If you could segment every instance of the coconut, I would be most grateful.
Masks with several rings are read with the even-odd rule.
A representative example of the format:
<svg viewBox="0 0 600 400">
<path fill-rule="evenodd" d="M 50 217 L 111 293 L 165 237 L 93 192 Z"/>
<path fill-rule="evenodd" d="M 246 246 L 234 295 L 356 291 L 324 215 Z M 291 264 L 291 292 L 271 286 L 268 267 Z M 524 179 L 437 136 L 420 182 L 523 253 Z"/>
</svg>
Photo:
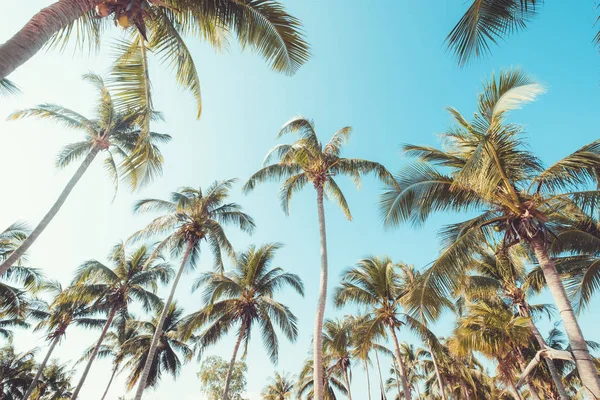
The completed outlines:
<svg viewBox="0 0 600 400">
<path fill-rule="evenodd" d="M 123 28 L 126 28 L 130 26 L 129 19 L 127 15 L 126 14 L 122 14 L 118 17 L 117 21 L 119 25 Z"/>
<path fill-rule="evenodd" d="M 96 10 L 97 14 L 101 17 L 107 17 L 110 13 L 111 11 L 109 6 L 105 3 L 102 3 L 96 6 Z"/>
</svg>

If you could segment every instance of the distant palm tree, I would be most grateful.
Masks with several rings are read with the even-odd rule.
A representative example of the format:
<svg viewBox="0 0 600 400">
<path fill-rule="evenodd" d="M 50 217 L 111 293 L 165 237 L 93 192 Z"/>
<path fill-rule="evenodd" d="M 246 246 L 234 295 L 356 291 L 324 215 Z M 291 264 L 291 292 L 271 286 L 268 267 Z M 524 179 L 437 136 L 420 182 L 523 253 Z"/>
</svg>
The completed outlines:
<svg viewBox="0 0 600 400">
<path fill-rule="evenodd" d="M 280 191 L 281 205 L 287 215 L 292 196 L 310 182 L 316 190 L 320 238 L 321 266 L 319 295 L 313 335 L 314 339 L 313 350 L 315 361 L 314 379 L 317 383 L 315 390 L 316 398 L 320 400 L 323 396 L 322 379 L 319 375 L 322 371 L 321 353 L 322 349 L 321 337 L 327 294 L 328 265 L 325 217 L 323 203 L 325 194 L 337 203 L 350 221 L 352 219 L 347 201 L 333 177 L 340 175 L 350 176 L 356 185 L 360 185 L 362 175 L 373 172 L 384 183 L 393 184 L 393 177 L 384 166 L 376 162 L 360 159 L 340 157 L 342 147 L 350 137 L 351 127 L 345 127 L 336 132 L 327 144 L 323 145 L 317 137 L 313 122 L 301 116 L 293 118 L 282 127 L 277 137 L 292 133 L 298 133 L 301 137 L 292 144 L 281 144 L 273 148 L 267 155 L 264 161 L 264 167 L 253 175 L 244 186 L 244 191 L 247 193 L 253 190 L 257 184 L 265 181 L 285 179 Z M 275 158 L 277 162 L 270 164 Z"/>
<path fill-rule="evenodd" d="M 274 377 L 270 378 L 268 385 L 264 388 L 261 395 L 263 400 L 290 400 L 293 394 L 295 382 L 293 377 L 289 375 L 285 374 L 281 374 L 276 371 Z"/>
<path fill-rule="evenodd" d="M 590 188 L 590 184 L 595 184 L 600 166 L 600 141 L 594 141 L 546 168 L 536 156 L 529 152 L 522 138 L 523 127 L 506 121 L 507 113 L 539 95 L 544 89 L 520 70 L 510 70 L 495 76 L 485 83 L 478 104 L 478 111 L 470 122 L 454 109 L 449 109 L 458 124 L 443 135 L 444 149 L 440 150 L 426 146 L 405 146 L 406 151 L 419 159 L 396 175 L 397 186 L 384 193 L 381 202 L 382 216 L 386 225 L 393 226 L 405 222 L 420 224 L 436 211 L 478 212 L 477 216 L 464 222 L 448 226 L 444 231 L 445 247 L 441 255 L 424 274 L 420 284 L 412 290 L 412 295 L 428 309 L 427 314 L 434 319 L 440 312 L 439 305 L 458 284 L 457 276 L 469 265 L 472 255 L 488 243 L 501 239 L 505 248 L 521 242 L 534 255 L 542 270 L 548 288 L 556 303 L 572 347 L 580 376 L 593 396 L 600 398 L 600 381 L 578 322 L 558 272 L 549 252 L 549 229 L 571 213 L 573 204 L 584 210 L 594 209 L 600 196 L 599 189 Z"/>
<path fill-rule="evenodd" d="M 0 349 L 0 397 L 3 400 L 18 400 L 22 399 L 23 394 L 28 386 L 32 376 L 31 372 L 35 365 L 35 351 L 31 350 L 23 353 L 16 353 L 13 344 L 9 343 Z"/>
<path fill-rule="evenodd" d="M 63 168 L 80 159 L 84 159 L 51 208 L 29 235 L 0 266 L 0 275 L 7 271 L 28 249 L 37 239 L 57 214 L 74 188 L 98 154 L 105 151 L 106 157 L 104 163 L 110 178 L 116 188 L 120 179 L 127 179 L 134 187 L 148 182 L 161 173 L 163 157 L 155 143 L 168 142 L 171 136 L 155 133 L 150 134 L 150 144 L 144 147 L 146 151 L 143 157 L 138 156 L 136 160 L 126 160 L 136 147 L 142 131 L 136 122 L 136 113 L 125 113 L 117 111 L 119 104 L 114 102 L 102 78 L 94 74 L 88 74 L 83 77 L 99 91 L 99 97 L 95 109 L 95 119 L 89 119 L 70 109 L 54 104 L 43 104 L 33 108 L 13 113 L 8 119 L 18 119 L 28 117 L 36 117 L 52 120 L 66 127 L 85 133 L 85 140 L 69 144 L 62 149 L 57 158 L 56 164 L 58 168 Z"/>
<path fill-rule="evenodd" d="M 303 296 L 305 291 L 300 276 L 286 272 L 281 268 L 271 268 L 276 251 L 282 247 L 279 243 L 271 243 L 259 247 L 251 246 L 245 251 L 238 254 L 234 270 L 228 273 L 215 272 L 202 274 L 193 287 L 194 289 L 203 288 L 205 307 L 187 317 L 183 329 L 184 335 L 189 337 L 193 332 L 207 325 L 198 336 L 197 341 L 201 352 L 207 347 L 216 343 L 232 328 L 239 324 L 236 343 L 233 352 L 223 391 L 223 400 L 228 400 L 228 393 L 231 376 L 240 346 L 244 340 L 244 355 L 247 351 L 252 328 L 256 323 L 262 332 L 263 343 L 272 362 L 278 362 L 278 339 L 273 324 L 277 325 L 286 338 L 292 342 L 296 340 L 298 332 L 297 319 L 288 307 L 274 299 L 274 295 L 287 285 Z"/>
<path fill-rule="evenodd" d="M 333 360 L 333 364 L 328 367 L 338 369 L 342 372 L 348 393 L 348 399 L 352 400 L 350 381 L 351 359 L 351 331 L 353 327 L 354 320 L 348 318 L 343 320 L 338 319 L 334 320 L 330 319 L 325 320 L 323 328 L 323 345 L 324 351 L 328 353 Z"/>
<path fill-rule="evenodd" d="M 147 387 L 154 387 L 159 384 L 162 374 L 165 372 L 177 377 L 183 365 L 180 354 L 184 362 L 190 360 L 193 355 L 192 349 L 184 342 L 177 338 L 182 325 L 183 309 L 177 306 L 175 301 L 169 307 L 158 344 L 155 357 L 148 376 Z M 137 334 L 126 341 L 122 346 L 122 353 L 129 358 L 123 367 L 132 371 L 127 378 L 127 387 L 130 391 L 137 383 L 144 369 L 151 345 L 162 311 L 158 308 L 150 321 L 132 321 L 131 323 L 138 326 Z"/>
<path fill-rule="evenodd" d="M 169 264 L 164 262 L 160 257 L 154 256 L 146 246 L 141 246 L 127 255 L 124 244 L 118 243 L 109 256 L 114 268 L 108 267 L 96 260 L 90 260 L 80 266 L 72 283 L 71 294 L 76 301 L 94 299 L 93 308 L 99 311 L 106 312 L 108 316 L 101 334 L 85 368 L 81 378 L 72 396 L 72 400 L 77 398 L 94 360 L 117 313 L 127 314 L 130 302 L 137 301 L 147 312 L 162 307 L 162 301 L 155 293 L 159 283 L 167 284 L 172 275 L 172 270 Z"/>
<path fill-rule="evenodd" d="M 0 233 L 0 261 L 5 261 L 20 245 L 27 237 L 29 230 L 28 226 L 25 223 L 17 222 L 12 224 Z M 16 260 L 20 266 L 23 256 L 22 254 L 21 259 Z"/>
<path fill-rule="evenodd" d="M 348 391 L 344 384 L 342 371 L 338 369 L 324 367 L 322 372 L 323 380 L 322 384 L 323 390 L 323 400 L 338 400 L 338 392 L 345 396 L 347 396 Z M 300 400 L 304 395 L 306 400 L 317 400 L 314 390 L 314 357 L 309 358 L 311 359 L 306 360 L 297 383 L 297 399 Z M 325 366 L 330 364 L 332 360 L 327 353 L 323 352 L 323 363 Z"/>
<path fill-rule="evenodd" d="M 54 361 L 47 366 L 45 366 L 41 384 L 35 391 L 32 398 L 39 400 L 67 400 L 71 397 L 73 388 L 71 382 L 74 371 L 68 369 L 66 365 L 61 365 L 56 361 Z"/>
<path fill-rule="evenodd" d="M 223 226 L 232 225 L 248 233 L 252 233 L 255 227 L 254 222 L 250 216 L 243 212 L 241 206 L 235 203 L 225 203 L 235 179 L 218 182 L 214 182 L 205 192 L 200 188 L 196 189 L 188 187 L 183 188 L 171 194 L 171 201 L 156 199 L 145 199 L 136 203 L 134 210 L 140 212 L 159 211 L 165 213 L 154 220 L 143 229 L 137 232 L 132 236 L 132 240 L 144 240 L 160 237 L 161 241 L 156 250 L 160 250 L 167 247 L 177 254 L 183 253 L 180 266 L 163 309 L 163 316 L 159 322 L 154 337 L 145 369 L 140 379 L 135 399 L 140 400 L 148 378 L 166 315 L 173 300 L 178 283 L 186 267 L 193 269 L 198 261 L 202 242 L 207 242 L 214 257 L 216 269 L 222 272 L 224 268 L 222 257 L 222 251 L 235 260 L 235 254 L 233 248 L 226 235 Z"/>
</svg>

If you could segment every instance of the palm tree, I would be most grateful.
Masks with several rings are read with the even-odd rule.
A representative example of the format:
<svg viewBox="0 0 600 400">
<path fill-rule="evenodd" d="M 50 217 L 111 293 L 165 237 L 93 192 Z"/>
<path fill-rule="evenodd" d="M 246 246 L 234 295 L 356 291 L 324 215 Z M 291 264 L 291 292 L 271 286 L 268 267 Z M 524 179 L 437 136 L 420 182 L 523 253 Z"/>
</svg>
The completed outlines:
<svg viewBox="0 0 600 400">
<path fill-rule="evenodd" d="M 27 237 L 29 230 L 26 224 L 21 222 L 16 222 L 7 227 L 4 231 L 0 232 L 0 261 L 6 260 L 20 245 Z M 21 260 L 17 260 L 20 266 L 23 256 L 21 256 Z"/>
<path fill-rule="evenodd" d="M 0 266 L 0 275 L 9 268 L 26 252 L 57 214 L 78 182 L 96 157 L 101 151 L 106 153 L 104 164 L 112 181 L 116 188 L 120 179 L 124 178 L 137 186 L 150 180 L 161 173 L 162 157 L 158 148 L 154 143 L 168 142 L 171 136 L 155 133 L 150 134 L 150 146 L 143 146 L 146 151 L 144 156 L 128 162 L 127 158 L 136 147 L 141 134 L 140 127 L 136 124 L 137 114 L 129 112 L 117 112 L 119 105 L 114 102 L 102 78 L 94 74 L 88 74 L 83 77 L 99 91 L 99 97 L 95 109 L 96 115 L 94 119 L 89 119 L 76 112 L 56 104 L 43 104 L 31 109 L 15 112 L 9 118 L 13 120 L 28 117 L 36 117 L 52 120 L 66 127 L 86 133 L 85 140 L 69 144 L 62 149 L 57 158 L 57 168 L 63 168 L 82 158 L 82 162 L 53 205 L 27 238 L 23 240 L 19 246 Z M 136 169 L 135 166 L 144 166 Z"/>
<path fill-rule="evenodd" d="M 328 368 L 325 366 L 329 365 L 332 360 L 327 353 L 323 352 L 323 361 L 324 367 L 322 372 L 323 380 L 322 384 L 323 390 L 323 400 L 338 400 L 337 393 L 338 392 L 345 396 L 347 396 L 348 391 L 343 382 L 342 372 L 336 368 Z M 300 400 L 304 395 L 306 400 L 316 400 L 314 380 L 314 357 L 309 358 L 311 359 L 306 360 L 297 383 L 297 399 Z"/>
<path fill-rule="evenodd" d="M 343 320 L 335 319 L 326 319 L 323 328 L 323 347 L 325 352 L 329 353 L 333 360 L 333 364 L 328 368 L 338 368 L 342 373 L 348 393 L 348 399 L 352 400 L 350 382 L 351 359 L 350 355 L 351 347 L 351 330 L 355 321 L 349 317 Z"/>
<path fill-rule="evenodd" d="M 276 251 L 282 247 L 279 243 L 272 243 L 257 247 L 253 245 L 238 255 L 234 270 L 228 273 L 216 272 L 202 274 L 194 285 L 194 290 L 203 286 L 204 308 L 186 317 L 184 336 L 188 337 L 195 331 L 204 326 L 208 325 L 199 335 L 197 341 L 201 352 L 207 347 L 216 343 L 234 327 L 239 324 L 237 336 L 223 391 L 223 400 L 229 400 L 228 393 L 231 376 L 240 346 L 243 340 L 246 354 L 253 325 L 258 324 L 262 333 L 263 343 L 272 362 L 277 364 L 279 341 L 273 325 L 276 324 L 287 339 L 294 342 L 298 334 L 296 318 L 289 308 L 274 299 L 274 294 L 287 285 L 303 296 L 304 288 L 301 279 L 296 274 L 286 273 L 282 268 L 271 268 Z"/>
<path fill-rule="evenodd" d="M 349 304 L 354 304 L 368 308 L 367 312 L 369 317 L 363 324 L 362 335 L 366 340 L 382 336 L 387 328 L 394 344 L 396 360 L 400 373 L 403 392 L 406 399 L 410 400 L 411 396 L 407 376 L 407 371 L 400 352 L 400 347 L 396 333 L 396 329 L 403 324 L 411 328 L 416 326 L 420 328 L 420 324 L 408 315 L 400 312 L 403 297 L 406 292 L 406 288 L 400 277 L 397 265 L 393 263 L 389 257 L 369 257 L 359 261 L 355 266 L 347 269 L 343 272 L 340 286 L 335 289 L 334 296 L 335 306 L 340 307 Z"/>
<path fill-rule="evenodd" d="M 162 301 L 155 293 L 159 283 L 167 284 L 172 275 L 172 270 L 169 264 L 164 262 L 161 257 L 152 254 L 149 248 L 142 246 L 128 254 L 123 244 L 119 243 L 114 248 L 109 257 L 113 265 L 112 269 L 96 260 L 87 261 L 78 268 L 72 284 L 72 295 L 76 301 L 95 299 L 92 305 L 93 309 L 109 314 L 101 334 L 85 368 L 81 378 L 72 396 L 72 400 L 77 398 L 94 360 L 117 313 L 124 315 L 128 313 L 129 303 L 136 301 L 140 302 L 144 310 L 148 311 L 162 307 Z"/>
<path fill-rule="evenodd" d="M 336 132 L 325 146 L 318 140 L 313 122 L 301 116 L 293 118 L 282 127 L 277 137 L 290 133 L 298 133 L 301 137 L 292 144 L 280 144 L 270 151 L 264 161 L 264 167 L 253 175 L 244 186 L 244 191 L 248 193 L 255 188 L 257 184 L 265 181 L 285 179 L 280 191 L 281 204 L 285 213 L 289 214 L 289 206 L 292 196 L 308 183 L 312 183 L 316 191 L 320 238 L 321 266 L 319 295 L 313 335 L 315 360 L 314 381 L 318 383 L 315 388 L 315 397 L 320 400 L 323 398 L 322 377 L 318 374 L 322 373 L 321 337 L 327 294 L 328 264 L 326 230 L 323 200 L 325 193 L 338 204 L 350 221 L 352 217 L 346 200 L 334 177 L 338 175 L 346 175 L 351 177 L 359 187 L 361 175 L 374 172 L 380 180 L 386 183 L 393 182 L 392 176 L 381 164 L 366 160 L 340 157 L 342 147 L 351 135 L 351 127 L 345 127 Z M 274 158 L 278 159 L 277 163 L 269 164 Z"/>
<path fill-rule="evenodd" d="M 300 22 L 286 12 L 283 6 L 277 1 L 261 2 L 242 2 L 231 0 L 222 0 L 210 3 L 185 0 L 169 0 L 165 3 L 158 0 L 120 0 L 116 1 L 98 0 L 61 0 L 41 10 L 26 23 L 24 27 L 5 43 L 0 46 L 0 81 L 33 56 L 47 43 L 61 45 L 76 32 L 81 44 L 87 42 L 91 47 L 98 46 L 101 35 L 110 24 L 109 18 L 133 31 L 137 30 L 140 36 L 148 39 L 151 50 L 159 55 L 165 64 L 175 69 L 179 83 L 199 96 L 199 89 L 195 68 L 183 37 L 190 34 L 217 44 L 223 31 L 234 32 L 242 46 L 250 46 L 263 55 L 275 70 L 293 74 L 309 57 L 308 44 L 304 41 Z"/>
<path fill-rule="evenodd" d="M 183 364 L 179 355 L 183 358 L 184 362 L 190 360 L 193 355 L 192 349 L 184 342 L 177 338 L 183 322 L 182 318 L 183 309 L 177 306 L 177 302 L 172 302 L 169 307 L 166 316 L 154 359 L 147 382 L 147 387 L 156 387 L 165 371 L 175 377 L 180 373 Z M 130 359 L 125 363 L 124 368 L 132 370 L 127 379 L 127 387 L 130 391 L 137 383 L 144 369 L 156 328 L 163 310 L 157 309 L 155 314 L 150 321 L 132 321 L 132 325 L 138 325 L 138 333 L 123 343 L 121 352 Z"/>
<path fill-rule="evenodd" d="M 39 388 L 37 388 L 33 398 L 41 400 L 67 400 L 71 397 L 73 388 L 71 384 L 71 381 L 74 371 L 68 370 L 66 365 L 61 365 L 55 360 L 45 367 L 42 379 L 42 383 Z"/>
<path fill-rule="evenodd" d="M 66 334 L 67 327 L 74 325 L 89 328 L 100 328 L 106 323 L 105 319 L 93 317 L 95 310 L 93 310 L 86 301 L 77 300 L 73 288 L 63 289 L 60 283 L 56 281 L 48 281 L 41 284 L 41 290 L 55 297 L 51 304 L 39 299 L 35 301 L 30 309 L 29 313 L 32 318 L 40 321 L 36 326 L 34 331 L 45 330 L 47 334 L 46 339 L 49 343 L 49 348 L 42 362 L 37 368 L 37 372 L 22 399 L 27 400 L 34 392 L 50 358 L 55 348 L 60 342 Z"/>
<path fill-rule="evenodd" d="M 420 349 L 416 349 L 414 345 L 409 344 L 403 341 L 400 345 L 400 351 L 406 367 L 407 369 L 407 380 L 409 384 L 409 388 L 411 391 L 416 391 L 417 399 L 421 398 L 419 391 L 419 382 L 423 377 L 421 373 L 420 361 L 419 356 L 423 354 Z M 400 399 L 402 394 L 399 379 L 400 372 L 394 359 L 393 366 L 389 370 L 392 375 L 386 382 L 386 390 L 397 388 L 399 393 L 396 398 Z"/>
<path fill-rule="evenodd" d="M 276 371 L 274 377 L 270 378 L 268 385 L 264 388 L 261 394 L 263 400 L 290 400 L 292 396 L 294 389 L 294 378 L 286 374 L 281 374 Z"/>
<path fill-rule="evenodd" d="M 447 227 L 444 232 L 446 246 L 441 255 L 424 274 L 420 285 L 411 292 L 417 302 L 427 302 L 428 315 L 434 319 L 440 312 L 438 305 L 459 282 L 454 278 L 467 268 L 473 254 L 479 251 L 485 243 L 493 243 L 501 234 L 505 248 L 521 242 L 532 252 L 540 265 L 549 290 L 555 301 L 565 326 L 573 350 L 580 376 L 594 396 L 600 397 L 600 382 L 577 320 L 555 265 L 549 254 L 548 239 L 550 227 L 557 222 L 556 214 L 568 215 L 570 206 L 574 204 L 585 210 L 594 206 L 600 192 L 589 188 L 589 183 L 594 182 L 600 163 L 600 141 L 590 143 L 544 170 L 540 160 L 527 150 L 521 137 L 522 127 L 505 121 L 507 112 L 536 97 L 544 89 L 519 70 L 505 71 L 485 84 L 473 122 L 468 122 L 457 110 L 449 109 L 457 122 L 457 127 L 444 134 L 444 150 L 423 146 L 405 145 L 406 152 L 418 157 L 418 162 L 410 165 L 397 175 L 397 186 L 384 193 L 381 202 L 382 215 L 386 226 L 409 221 L 419 225 L 436 211 L 480 211 L 477 216 L 467 221 Z"/>
<path fill-rule="evenodd" d="M 28 385 L 31 378 L 31 371 L 35 365 L 34 355 L 36 350 L 32 350 L 22 353 L 16 353 L 13 344 L 9 343 L 0 349 L 0 397 L 4 400 L 16 400 L 21 399 Z"/>
<path fill-rule="evenodd" d="M 248 233 L 252 233 L 255 227 L 254 222 L 251 217 L 243 212 L 241 206 L 235 203 L 225 203 L 235 179 L 218 182 L 214 182 L 204 193 L 201 188 L 196 189 L 188 187 L 183 188 L 178 192 L 171 193 L 171 201 L 155 199 L 147 199 L 137 202 L 134 208 L 135 212 L 144 212 L 159 211 L 165 214 L 155 219 L 143 229 L 133 235 L 131 239 L 138 240 L 150 239 L 160 235 L 162 240 L 157 247 L 157 252 L 166 247 L 170 248 L 176 253 L 183 253 L 180 266 L 163 309 L 163 315 L 158 324 L 144 371 L 140 379 L 135 399 L 140 400 L 148 378 L 166 315 L 172 301 L 179 281 L 186 267 L 193 269 L 197 263 L 202 242 L 207 242 L 215 259 L 215 266 L 220 272 L 224 269 L 222 257 L 222 251 L 235 260 L 233 248 L 222 228 L 226 225 L 233 225 Z"/>
</svg>

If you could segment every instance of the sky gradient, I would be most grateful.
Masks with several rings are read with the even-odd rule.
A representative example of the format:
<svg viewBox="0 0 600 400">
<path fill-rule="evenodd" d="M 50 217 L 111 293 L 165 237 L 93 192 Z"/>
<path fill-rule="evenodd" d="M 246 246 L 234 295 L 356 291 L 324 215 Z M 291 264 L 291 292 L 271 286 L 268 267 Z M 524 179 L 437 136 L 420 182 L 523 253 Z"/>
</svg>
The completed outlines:
<svg viewBox="0 0 600 400">
<path fill-rule="evenodd" d="M 167 121 L 155 124 L 152 130 L 173 135 L 173 141 L 164 147 L 164 175 L 138 193 L 131 193 L 123 186 L 113 202 L 113 190 L 100 162 L 96 161 L 72 193 L 61 212 L 30 250 L 30 264 L 43 269 L 46 276 L 68 284 L 76 267 L 92 257 L 104 261 L 112 246 L 146 224 L 150 218 L 132 215 L 133 201 L 148 197 L 164 198 L 179 186 L 206 186 L 215 180 L 240 178 L 232 196 L 257 222 L 257 232 L 251 237 L 231 229 L 227 231 L 236 249 L 241 250 L 251 243 L 281 242 L 286 246 L 277 254 L 275 264 L 301 276 L 307 289 L 304 300 L 289 290 L 277 297 L 291 307 L 300 320 L 300 337 L 294 345 L 281 338 L 279 366 L 272 366 L 256 333 L 248 353 L 248 399 L 258 400 L 263 385 L 275 369 L 298 374 L 310 346 L 319 277 L 319 244 L 315 194 L 310 185 L 292 200 L 290 216 L 286 217 L 278 204 L 278 184 L 265 184 L 246 197 L 239 191 L 244 181 L 259 168 L 266 153 L 274 145 L 279 126 L 298 113 L 313 119 L 322 142 L 343 126 L 353 126 L 353 135 L 342 155 L 379 161 L 394 172 L 407 162 L 399 147 L 404 143 L 439 146 L 436 134 L 452 123 L 444 108 L 451 105 L 467 116 L 474 112 L 481 81 L 500 69 L 519 66 L 543 83 L 548 91 L 539 100 L 511 114 L 510 120 L 525 124 L 531 149 L 548 164 L 598 138 L 600 91 L 600 58 L 592 43 L 596 15 L 594 2 L 547 2 L 530 29 L 508 39 L 488 57 L 460 69 L 442 42 L 466 8 L 464 0 L 384 1 L 369 2 L 354 0 L 286 0 L 289 11 L 303 22 L 313 57 L 293 78 L 272 72 L 262 58 L 248 50 L 241 52 L 235 42 L 220 55 L 194 38 L 188 41 L 200 75 L 204 104 L 202 120 L 196 121 L 194 98 L 178 89 L 171 73 L 155 63 L 150 64 L 156 109 L 163 112 Z M 0 229 L 19 219 L 37 224 L 75 169 L 56 171 L 53 160 L 61 146 L 81 138 L 79 133 L 65 130 L 45 120 L 3 121 L 12 111 L 46 102 L 57 103 L 89 115 L 96 94 L 79 76 L 89 71 L 103 73 L 110 62 L 111 37 L 119 37 L 120 31 L 114 27 L 97 54 L 52 51 L 40 53 L 9 77 L 22 88 L 22 96 L 0 99 L 0 161 L 4 170 L 0 218 Z M 445 223 L 458 220 L 456 215 L 438 215 L 418 230 L 408 226 L 386 231 L 382 226 L 376 205 L 382 187 L 369 176 L 358 191 L 348 179 L 339 179 L 355 219 L 350 223 L 333 204 L 326 204 L 331 290 L 338 283 L 340 272 L 367 254 L 384 255 L 422 268 L 435 259 L 439 248 L 435 233 Z M 148 390 L 145 400 L 176 398 L 180 400 L 201 399 L 197 360 L 186 365 L 177 381 L 165 376 L 157 391 Z M 0 21 L 0 43 L 9 38 L 39 9 L 53 2 L 49 0 L 31 0 L 4 8 Z M 100 332 L 71 329 L 55 354 L 63 361 L 78 359 L 83 349 L 92 344 Z M 80 398 L 89 400 L 100 396 L 108 380 L 110 363 L 99 360 L 93 367 Z M 200 294 L 189 293 L 197 272 L 186 275 L 177 292 L 178 303 L 191 313 L 201 306 Z M 600 310 L 592 308 L 581 316 L 585 338 L 600 341 L 597 325 Z M 42 333 L 17 332 L 16 344 L 20 350 L 44 345 Z M 356 365 L 353 372 L 353 397 L 366 399 L 363 367 Z M 233 342 L 232 335 L 208 352 L 229 360 Z M 108 398 L 116 398 L 124 393 L 125 372 L 117 378 Z M 434 329 L 442 337 L 452 330 L 452 319 L 446 317 Z M 196 271 L 210 270 L 213 260 L 206 250 Z M 353 309 L 335 310 L 329 301 L 326 317 L 342 316 Z M 413 336 L 403 332 L 400 339 L 415 342 Z M 546 333 L 551 325 L 542 321 L 541 330 Z M 546 295 L 539 301 L 551 302 Z"/>
</svg>

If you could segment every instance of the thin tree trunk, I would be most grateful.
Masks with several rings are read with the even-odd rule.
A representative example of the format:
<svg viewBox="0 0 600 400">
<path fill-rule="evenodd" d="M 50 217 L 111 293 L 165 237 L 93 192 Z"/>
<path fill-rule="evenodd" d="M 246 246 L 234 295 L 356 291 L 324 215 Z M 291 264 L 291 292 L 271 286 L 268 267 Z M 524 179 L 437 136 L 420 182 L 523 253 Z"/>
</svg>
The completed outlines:
<svg viewBox="0 0 600 400">
<path fill-rule="evenodd" d="M 114 378 L 115 377 L 118 370 L 118 366 L 115 365 L 109 381 L 102 397 L 101 400 L 105 400 Z"/>
<path fill-rule="evenodd" d="M 583 386 L 587 389 L 588 395 L 591 399 L 596 399 L 600 398 L 600 379 L 590 354 L 582 332 L 577 320 L 574 312 L 554 263 L 548 254 L 547 245 L 542 236 L 539 234 L 529 241 L 539 264 L 542 269 L 548 288 L 554 299 L 562 319 L 571 347 L 571 351 L 575 359 L 579 375 Z"/>
<path fill-rule="evenodd" d="M 33 380 L 27 390 L 22 400 L 27 400 L 33 391 L 38 381 L 41 376 L 46 365 L 53 351 L 59 340 L 58 336 L 53 339 L 45 357 L 40 365 L 36 374 Z"/>
<path fill-rule="evenodd" d="M 379 381 L 380 387 L 381 397 L 382 399 L 385 398 L 385 389 L 383 381 L 381 369 L 378 354 L 376 350 L 375 352 L 376 362 L 378 370 Z"/>
<path fill-rule="evenodd" d="M 435 355 L 431 346 L 432 345 L 428 345 L 430 354 L 432 359 L 437 380 L 440 387 L 440 393 L 442 400 L 446 400 L 446 396 L 444 388 L 444 383 L 440 373 L 439 370 Z"/>
<path fill-rule="evenodd" d="M 0 266 L 0 275 L 4 274 L 17 260 L 21 258 L 28 249 L 49 224 L 56 215 L 63 205 L 71 192 L 88 168 L 100 150 L 98 147 L 93 147 L 69 181 L 49 211 L 29 235 L 20 245 Z M 0 53 L 0 61 L 2 57 Z"/>
<path fill-rule="evenodd" d="M 530 378 L 528 378 L 527 381 L 527 385 L 531 396 L 533 400 L 542 400 L 539 395 L 536 388 L 533 385 Z M 524 357 L 521 351 L 518 347 L 517 352 L 517 360 L 519 365 L 521 369 L 521 374 L 526 369 L 527 365 Z"/>
<path fill-rule="evenodd" d="M 371 393 L 370 380 L 368 366 L 367 359 L 363 360 L 364 364 L 365 372 L 366 372 L 367 390 L 368 400 L 371 400 Z"/>
<path fill-rule="evenodd" d="M 350 384 L 350 382 L 348 374 L 348 370 L 346 369 L 344 372 L 344 377 L 346 385 L 348 392 L 348 396 L 347 396 L 349 400 L 352 400 Z M 228 399 L 223 399 L 226 400 Z"/>
<path fill-rule="evenodd" d="M 507 385 L 509 393 L 513 396 L 514 400 L 522 400 L 522 398 L 517 389 L 511 379 L 510 381 L 510 378 Z"/>
<path fill-rule="evenodd" d="M 91 10 L 97 5 L 106 0 L 60 0 L 41 10 L 30 19 L 21 30 L 6 42 L 0 46 L 0 80 L 5 78 L 16 69 L 36 54 L 53 36 L 56 33 Z"/>
<path fill-rule="evenodd" d="M 99 339 L 92 353 L 88 362 L 81 378 L 70 400 L 76 400 L 89 372 L 90 368 L 95 359 L 101 345 L 111 325 L 117 310 L 118 309 L 114 308 L 110 311 L 109 315 Z"/>
<path fill-rule="evenodd" d="M 222 400 L 227 400 L 229 399 L 228 395 L 230 383 L 238 351 L 242 341 L 244 334 L 246 326 L 245 322 L 242 322 L 239 333 L 238 338 L 234 347 L 233 353 L 228 370 L 226 377 L 225 383 L 225 387 L 223 393 Z"/>
<path fill-rule="evenodd" d="M 144 369 L 140 378 L 134 400 L 140 400 L 146 387 L 146 384 L 151 368 L 153 362 L 160 337 L 161 337 L 163 328 L 169 308 L 172 303 L 176 289 L 185 267 L 194 244 L 191 240 L 187 245 L 186 250 L 182 259 L 181 264 L 171 288 L 171 290 L 166 302 L 164 303 L 159 322 L 154 333 L 149 352 L 144 367 Z"/>
<path fill-rule="evenodd" d="M 561 377 L 557 370 L 553 360 L 544 356 L 545 361 L 547 365 L 557 391 L 561 400 L 568 400 L 569 398 L 563 385 Z M 530 318 L 528 324 L 528 325 L 532 333 L 541 349 L 547 348 L 548 347 L 546 342 L 536 326 Z M 526 317 L 531 318 L 530 314 L 526 307 L 519 306 L 519 311 L 522 316 Z"/>
<path fill-rule="evenodd" d="M 394 327 L 390 326 L 389 328 L 392 335 L 393 340 L 396 354 L 397 362 L 399 366 L 401 377 L 402 385 L 405 395 L 405 400 L 411 400 L 411 396 L 405 370 L 403 361 L 401 357 L 400 349 L 397 337 L 395 331 Z"/>
<path fill-rule="evenodd" d="M 394 369 L 396 380 L 396 384 L 398 392 L 398 397 L 400 400 L 401 396 L 400 377 L 398 368 L 397 363 L 395 357 L 392 357 Z"/>
<path fill-rule="evenodd" d="M 468 388 L 465 384 L 465 383 L 461 381 L 460 383 L 461 389 L 464 391 L 465 397 L 468 400 L 472 399 Z"/>
<path fill-rule="evenodd" d="M 328 268 L 326 233 L 325 219 L 323 203 L 323 186 L 316 187 L 317 193 L 317 200 L 320 238 L 321 271 L 320 274 L 320 285 L 317 310 L 315 320 L 313 336 L 313 353 L 314 359 L 313 370 L 314 400 L 324 400 L 324 394 L 322 344 L 322 330 L 327 294 Z"/>
</svg>

